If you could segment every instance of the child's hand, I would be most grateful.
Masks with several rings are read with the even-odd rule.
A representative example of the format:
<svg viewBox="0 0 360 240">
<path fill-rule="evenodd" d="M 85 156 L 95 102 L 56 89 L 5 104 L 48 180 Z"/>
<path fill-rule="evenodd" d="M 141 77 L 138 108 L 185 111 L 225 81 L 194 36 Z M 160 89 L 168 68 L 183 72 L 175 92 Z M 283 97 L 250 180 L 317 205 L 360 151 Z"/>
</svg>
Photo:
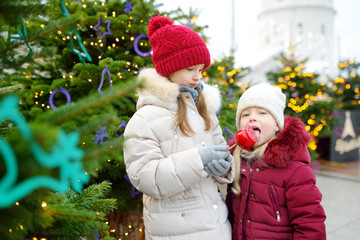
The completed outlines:
<svg viewBox="0 0 360 240">
<path fill-rule="evenodd" d="M 229 151 L 227 151 L 228 147 L 225 145 L 226 146 L 221 145 L 217 145 L 215 146 L 209 146 L 203 147 L 198 149 L 199 154 L 201 157 L 204 167 L 205 167 L 214 160 L 227 159 L 230 155 Z"/>
<path fill-rule="evenodd" d="M 204 170 L 210 175 L 215 176 L 222 176 L 226 174 L 229 170 L 231 165 L 232 157 L 230 154 L 228 158 L 226 160 L 222 159 L 218 160 L 214 160 L 205 167 L 204 166 Z"/>
</svg>

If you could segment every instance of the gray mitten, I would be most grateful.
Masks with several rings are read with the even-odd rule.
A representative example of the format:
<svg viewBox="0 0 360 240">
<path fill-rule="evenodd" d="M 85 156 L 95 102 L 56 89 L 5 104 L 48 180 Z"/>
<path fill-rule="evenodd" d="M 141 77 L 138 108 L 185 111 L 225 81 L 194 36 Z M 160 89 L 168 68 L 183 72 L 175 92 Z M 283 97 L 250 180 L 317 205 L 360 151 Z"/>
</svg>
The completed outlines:
<svg viewBox="0 0 360 240">
<path fill-rule="evenodd" d="M 230 164 L 233 160 L 233 157 L 230 153 L 229 155 L 226 159 L 225 157 L 225 161 L 229 162 Z"/>
<path fill-rule="evenodd" d="M 223 159 L 219 159 L 221 160 L 214 160 L 208 164 L 207 165 L 204 169 L 209 175 L 216 176 L 221 176 L 225 174 L 229 171 L 231 163 L 231 161 L 227 161 Z"/>
<path fill-rule="evenodd" d="M 230 152 L 228 150 L 228 146 L 226 145 L 217 145 L 213 146 L 209 146 L 203 147 L 198 149 L 199 154 L 201 157 L 204 167 L 205 167 L 211 162 L 214 160 L 225 159 L 230 155 Z"/>
</svg>

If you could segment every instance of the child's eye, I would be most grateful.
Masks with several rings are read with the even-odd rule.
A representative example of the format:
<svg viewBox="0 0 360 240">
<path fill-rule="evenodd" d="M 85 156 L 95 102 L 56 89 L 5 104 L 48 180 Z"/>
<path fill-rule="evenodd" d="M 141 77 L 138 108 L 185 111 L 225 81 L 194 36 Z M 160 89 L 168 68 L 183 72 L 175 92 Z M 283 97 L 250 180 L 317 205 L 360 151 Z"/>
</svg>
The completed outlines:
<svg viewBox="0 0 360 240">
<path fill-rule="evenodd" d="M 186 69 L 190 71 L 194 70 L 194 68 L 193 67 L 189 67 L 189 68 Z"/>
<path fill-rule="evenodd" d="M 243 113 L 242 116 L 243 117 L 249 116 L 249 114 L 247 113 Z"/>
<path fill-rule="evenodd" d="M 266 112 L 260 112 L 261 115 L 266 115 L 268 113 Z"/>
</svg>

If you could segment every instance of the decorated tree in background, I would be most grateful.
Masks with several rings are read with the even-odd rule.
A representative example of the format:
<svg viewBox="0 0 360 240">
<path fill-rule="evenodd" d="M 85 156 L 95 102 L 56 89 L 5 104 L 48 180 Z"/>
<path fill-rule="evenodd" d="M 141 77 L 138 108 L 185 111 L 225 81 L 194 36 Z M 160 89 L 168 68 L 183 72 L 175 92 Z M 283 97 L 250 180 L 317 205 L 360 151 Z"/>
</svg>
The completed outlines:
<svg viewBox="0 0 360 240">
<path fill-rule="evenodd" d="M 30 32 L 27 25 L 30 21 L 19 16 L 15 18 L 8 17 L 9 14 L 2 14 L 0 18 L 2 22 L 1 31 L 7 33 L 0 37 L 1 45 L 1 100 L 1 148 L 2 152 L 0 192 L 1 206 L 1 216 L 0 233 L 1 239 L 23 239 L 27 238 L 56 239 L 76 239 L 83 236 L 88 239 L 105 238 L 109 235 L 109 226 L 105 224 L 108 212 L 116 207 L 116 199 L 104 197 L 110 190 L 111 182 L 105 181 L 90 185 L 81 192 L 82 185 L 87 183 L 89 178 L 85 175 L 95 175 L 96 169 L 91 166 L 99 165 L 94 156 L 110 148 L 110 144 L 103 146 L 99 145 L 91 148 L 78 147 L 78 136 L 82 137 L 87 135 L 99 124 L 116 120 L 110 113 L 100 119 L 90 118 L 89 109 L 95 112 L 102 112 L 105 104 L 119 99 L 125 94 L 134 90 L 136 85 L 132 82 L 114 85 L 114 94 L 108 97 L 104 97 L 100 95 L 91 95 L 76 103 L 72 102 L 68 107 L 60 108 L 58 103 L 63 99 L 53 102 L 59 107 L 56 111 L 45 108 L 41 109 L 42 105 L 31 108 L 28 99 L 34 99 L 34 105 L 39 105 L 35 102 L 44 92 L 46 83 L 51 83 L 51 73 L 43 72 L 42 63 L 46 66 L 46 46 L 43 52 L 34 52 L 35 47 L 40 49 L 39 40 L 49 32 L 58 30 L 67 25 L 74 20 L 66 18 L 58 21 L 61 26 L 51 26 L 46 29 Z M 1 10 L 16 9 L 21 13 L 21 9 L 30 9 L 37 10 L 39 6 L 31 2 L 2 2 Z M 81 172 L 82 167 L 79 161 L 81 157 L 88 172 Z M 8 94 L 17 95 L 21 98 L 19 107 L 21 112 L 17 111 L 19 99 Z M 27 15 L 30 19 L 36 12 L 31 12 Z M 68 191 L 70 186 L 79 193 Z M 63 129 L 69 134 L 67 138 Z M 104 89 L 103 93 L 110 93 Z M 52 52 L 57 52 L 55 47 Z M 38 58 L 43 61 L 37 62 Z"/>
<path fill-rule="evenodd" d="M 237 131 L 235 123 L 235 119 L 237 106 L 238 101 L 243 92 L 247 89 L 248 85 L 241 82 L 241 78 L 249 72 L 249 68 L 236 68 L 235 65 L 234 57 L 231 53 L 229 56 L 223 56 L 223 58 L 219 60 L 214 61 L 210 67 L 203 72 L 203 76 L 205 81 L 209 84 L 214 85 L 218 87 L 221 93 L 222 97 L 222 106 L 218 114 L 220 125 L 223 129 L 224 134 L 226 138 L 231 137 Z"/>
<path fill-rule="evenodd" d="M 281 66 L 280 71 L 269 72 L 267 75 L 270 82 L 280 87 L 286 95 L 287 104 L 285 110 L 285 115 L 294 116 L 300 118 L 306 126 L 306 130 L 311 134 L 312 140 L 308 146 L 313 160 L 317 157 L 316 151 L 319 138 L 331 135 L 332 110 L 334 109 L 335 103 L 329 95 L 330 89 L 328 88 L 326 83 L 322 83 L 317 81 L 318 74 L 306 72 L 306 60 L 297 60 L 283 56 L 278 61 Z"/>
<path fill-rule="evenodd" d="M 332 83 L 333 92 L 331 96 L 335 99 L 337 104 L 335 108 L 339 109 L 356 110 L 360 110 L 360 63 L 356 63 L 352 60 L 348 60 L 350 61 L 340 62 L 338 66 L 339 68 L 339 75 Z"/>
<path fill-rule="evenodd" d="M 20 99 L 18 107 L 31 130 L 33 138 L 25 137 L 14 119 L 2 119 L 1 135 L 6 143 L 1 142 L 1 146 L 10 144 L 17 160 L 18 182 L 40 175 L 48 176 L 56 179 L 63 174 L 61 170 L 44 168 L 38 161 L 40 157 L 32 152 L 39 147 L 48 153 L 59 152 L 56 148 L 60 133 L 64 131 L 70 136 L 79 136 L 78 141 L 72 140 L 74 150 L 84 153 L 80 158 L 87 178 L 83 182 L 85 188 L 82 192 L 75 179 L 77 175 L 66 173 L 74 178 L 72 184 L 77 187 L 78 193 L 40 187 L 7 207 L 0 209 L 2 217 L 0 231 L 1 238 L 8 239 L 40 238 L 47 239 L 75 239 L 82 237 L 89 239 L 105 238 L 110 235 L 117 238 L 142 239 L 141 198 L 127 180 L 121 147 L 123 132 L 127 122 L 135 110 L 135 98 L 136 76 L 141 67 L 152 65 L 150 54 L 151 49 L 146 35 L 149 18 L 160 13 L 154 1 L 109 1 L 105 3 L 98 1 L 11 1 L 7 0 L 1 2 L 1 32 L 6 33 L 0 36 L 1 71 L 0 94 L 2 102 L 10 95 L 17 95 Z M 189 24 L 197 31 L 202 31 L 202 27 L 195 25 L 196 15 L 189 16 L 177 10 L 166 14 L 176 21 Z M 9 169 L 6 158 L 1 165 L 1 177 L 7 176 Z M 11 12 L 12 9 L 25 10 Z"/>
</svg>

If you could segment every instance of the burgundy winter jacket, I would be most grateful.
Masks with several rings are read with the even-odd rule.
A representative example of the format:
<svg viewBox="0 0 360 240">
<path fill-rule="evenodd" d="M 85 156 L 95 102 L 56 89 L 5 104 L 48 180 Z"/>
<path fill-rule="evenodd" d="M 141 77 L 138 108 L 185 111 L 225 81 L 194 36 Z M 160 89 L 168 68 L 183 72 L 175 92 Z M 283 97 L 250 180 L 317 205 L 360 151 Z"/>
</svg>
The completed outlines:
<svg viewBox="0 0 360 240">
<path fill-rule="evenodd" d="M 232 227 L 233 240 L 259 239 L 284 240 L 288 240 L 292 239 L 299 240 L 321 240 L 326 239 L 325 225 L 324 222 L 326 218 L 325 213 L 321 204 L 322 195 L 315 184 L 316 182 L 312 169 L 309 167 L 310 159 L 309 153 L 306 147 L 310 139 L 310 135 L 306 132 L 304 124 L 298 119 L 293 117 L 286 117 L 284 128 L 276 139 L 272 140 L 268 145 L 264 153 L 264 160 L 267 166 L 263 166 L 257 160 L 251 167 L 244 158 L 242 159 L 241 166 L 241 175 L 240 179 L 241 195 L 236 195 L 231 190 L 231 185 L 229 185 L 226 201 L 229 211 L 229 217 Z"/>
</svg>

